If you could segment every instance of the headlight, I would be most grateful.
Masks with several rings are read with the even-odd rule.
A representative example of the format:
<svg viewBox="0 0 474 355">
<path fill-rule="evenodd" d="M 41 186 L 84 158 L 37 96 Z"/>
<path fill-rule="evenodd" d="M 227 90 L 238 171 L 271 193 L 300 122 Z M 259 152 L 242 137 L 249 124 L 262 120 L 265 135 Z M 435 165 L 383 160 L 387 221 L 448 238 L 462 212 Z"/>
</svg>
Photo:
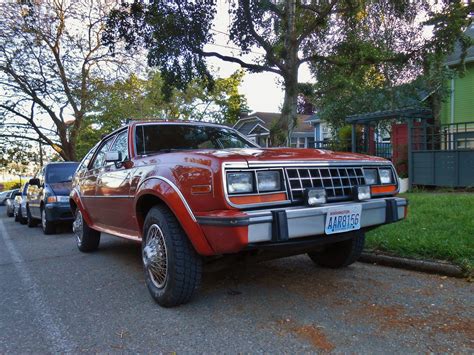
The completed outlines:
<svg viewBox="0 0 474 355">
<path fill-rule="evenodd" d="M 281 180 L 280 173 L 277 171 L 261 171 L 257 172 L 257 177 L 258 191 L 261 192 L 276 191 L 281 190 Z"/>
<path fill-rule="evenodd" d="M 393 183 L 393 178 L 391 169 L 379 169 L 380 180 L 382 184 L 389 184 Z"/>
<path fill-rule="evenodd" d="M 235 172 L 227 174 L 227 183 L 228 193 L 250 193 L 254 191 L 254 181 L 253 172 Z"/>
<path fill-rule="evenodd" d="M 378 183 L 377 169 L 364 169 L 364 173 L 365 181 L 366 185 L 374 185 Z"/>
</svg>

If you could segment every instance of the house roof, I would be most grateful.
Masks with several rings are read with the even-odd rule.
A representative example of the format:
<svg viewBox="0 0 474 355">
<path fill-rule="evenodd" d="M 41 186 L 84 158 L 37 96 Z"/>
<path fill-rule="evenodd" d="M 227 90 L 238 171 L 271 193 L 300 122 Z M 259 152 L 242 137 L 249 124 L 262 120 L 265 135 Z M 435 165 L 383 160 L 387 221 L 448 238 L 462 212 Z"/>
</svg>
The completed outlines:
<svg viewBox="0 0 474 355">
<path fill-rule="evenodd" d="M 234 126 L 238 131 L 246 135 L 251 134 L 252 130 L 259 125 L 263 127 L 268 130 L 270 130 L 273 123 L 277 122 L 280 117 L 281 113 L 265 112 L 254 112 L 245 117 L 241 118 Z M 297 121 L 296 126 L 293 132 L 313 132 L 313 127 L 305 121 L 311 116 L 309 115 L 297 115 Z"/>
<path fill-rule="evenodd" d="M 317 113 L 315 113 L 309 116 L 309 117 L 305 119 L 305 122 L 310 124 L 316 122 L 320 122 L 321 120 L 320 115 Z"/>
<path fill-rule="evenodd" d="M 446 66 L 447 65 L 456 65 L 460 63 L 461 59 L 461 53 L 462 53 L 460 44 L 456 43 L 454 51 L 449 55 L 447 57 L 445 61 Z M 467 49 L 467 53 L 465 58 L 465 62 L 474 62 L 474 45 L 472 45 Z M 474 40 L 474 23 L 468 27 L 464 33 L 468 36 L 473 40 Z"/>
</svg>

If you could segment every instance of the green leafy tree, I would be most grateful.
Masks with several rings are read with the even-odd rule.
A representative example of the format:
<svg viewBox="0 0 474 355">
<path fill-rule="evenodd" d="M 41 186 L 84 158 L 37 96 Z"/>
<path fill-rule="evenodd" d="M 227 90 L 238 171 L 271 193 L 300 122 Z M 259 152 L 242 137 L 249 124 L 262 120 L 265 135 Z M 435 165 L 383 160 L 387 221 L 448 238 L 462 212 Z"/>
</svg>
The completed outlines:
<svg viewBox="0 0 474 355">
<path fill-rule="evenodd" d="M 101 136 L 118 128 L 129 119 L 149 120 L 154 119 L 170 119 L 203 120 L 222 123 L 235 123 L 242 109 L 247 109 L 245 97 L 239 93 L 238 89 L 243 79 L 244 71 L 237 71 L 229 77 L 216 79 L 214 84 L 210 90 L 206 83 L 196 78 L 183 90 L 174 89 L 166 100 L 163 94 L 164 81 L 160 73 L 156 71 L 151 71 L 146 78 L 140 78 L 132 73 L 128 78 L 110 83 L 99 80 L 93 82 L 91 113 L 86 116 L 77 143 L 78 157 L 83 157 L 93 145 L 100 140 Z"/>
<path fill-rule="evenodd" d="M 446 39 L 458 35 L 467 15 L 460 7 L 447 0 L 439 2 L 433 7 L 429 1 L 386 0 L 382 1 L 338 0 L 309 1 L 295 0 L 228 0 L 230 16 L 228 31 L 229 43 L 240 48 L 240 56 L 225 55 L 217 51 L 207 50 L 206 45 L 214 41 L 215 31 L 212 26 L 216 11 L 217 1 L 204 2 L 180 0 L 144 2 L 136 0 L 131 3 L 125 3 L 120 10 L 112 12 L 108 22 L 108 31 L 103 39 L 113 47 L 123 39 L 129 47 L 142 46 L 148 49 L 148 63 L 159 68 L 167 85 L 163 88 L 171 95 L 171 86 L 183 88 L 199 76 L 212 85 L 211 75 L 207 68 L 206 59 L 212 57 L 235 63 L 252 72 L 273 72 L 281 77 L 285 90 L 282 112 L 277 128 L 286 134 L 291 131 L 296 119 L 298 90 L 298 70 L 303 63 L 343 66 L 375 65 L 379 63 L 396 63 L 405 64 L 424 55 L 428 51 L 442 46 Z M 417 16 L 424 14 L 433 20 L 438 29 L 432 39 L 424 39 L 420 34 L 421 25 L 417 21 Z M 253 61 L 245 60 L 243 55 L 254 53 L 255 48 L 264 53 Z M 387 42 L 384 35 L 386 31 L 395 33 L 393 42 Z M 391 23 L 384 22 L 387 17 Z M 448 27 L 448 31 L 440 30 Z"/>
<path fill-rule="evenodd" d="M 333 125 L 336 129 L 344 125 L 345 117 L 352 114 L 419 105 L 431 105 L 436 119 L 439 117 L 439 108 L 447 92 L 444 82 L 453 73 L 443 65 L 444 56 L 452 51 L 458 40 L 465 52 L 470 44 L 469 38 L 463 34 L 463 29 L 470 24 L 469 14 L 472 10 L 473 6 L 466 6 L 461 2 L 449 2 L 439 12 L 429 11 L 429 20 L 412 26 L 410 17 L 402 18 L 390 9 L 391 5 L 381 2 L 374 2 L 367 8 L 368 12 L 361 14 L 359 19 L 348 27 L 352 32 L 338 47 L 339 59 L 347 64 L 327 62 L 313 62 L 311 68 L 318 81 L 313 87 L 310 101 L 317 106 L 321 118 Z M 406 61 L 398 61 L 368 62 L 357 65 L 351 63 L 354 58 L 362 58 L 375 51 L 371 42 L 379 43 L 378 51 L 390 53 L 396 51 L 392 48 L 400 45 L 400 41 L 418 43 L 418 50 Z M 426 25 L 432 26 L 433 36 L 425 42 L 420 42 L 420 34 Z M 378 18 L 372 18 L 369 12 L 386 14 Z M 421 102 L 428 96 L 428 100 Z M 374 7 L 379 8 L 374 12 Z"/>
</svg>

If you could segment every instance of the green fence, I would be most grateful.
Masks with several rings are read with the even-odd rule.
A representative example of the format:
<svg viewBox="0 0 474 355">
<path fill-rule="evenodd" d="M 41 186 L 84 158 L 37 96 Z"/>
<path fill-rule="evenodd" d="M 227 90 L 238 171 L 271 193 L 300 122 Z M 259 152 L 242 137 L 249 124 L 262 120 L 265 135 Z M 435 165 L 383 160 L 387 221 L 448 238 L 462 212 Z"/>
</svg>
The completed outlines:
<svg viewBox="0 0 474 355">
<path fill-rule="evenodd" d="M 435 125 L 424 124 L 420 126 L 413 126 L 410 128 L 411 142 L 410 173 L 411 183 L 418 185 L 444 186 L 449 187 L 474 187 L 474 122 L 466 122 L 466 123 Z"/>
</svg>

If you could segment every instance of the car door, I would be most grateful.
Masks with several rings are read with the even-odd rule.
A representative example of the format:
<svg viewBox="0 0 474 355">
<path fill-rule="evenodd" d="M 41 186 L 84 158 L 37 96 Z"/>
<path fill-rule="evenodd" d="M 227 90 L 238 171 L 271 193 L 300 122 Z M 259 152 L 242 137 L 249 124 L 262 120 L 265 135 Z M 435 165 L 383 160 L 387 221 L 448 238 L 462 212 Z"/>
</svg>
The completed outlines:
<svg viewBox="0 0 474 355">
<path fill-rule="evenodd" d="M 78 177 L 79 181 L 79 186 L 81 194 L 81 199 L 93 222 L 95 225 L 100 219 L 100 208 L 101 210 L 100 202 L 96 198 L 96 189 L 97 179 L 102 168 L 105 162 L 105 154 L 108 150 L 113 142 L 114 136 L 112 136 L 101 143 L 98 147 L 90 162 L 85 169 L 81 171 Z"/>
<path fill-rule="evenodd" d="M 32 217 L 36 219 L 41 219 L 41 213 L 40 208 L 43 191 L 44 183 L 44 178 L 46 167 L 43 167 L 40 171 L 36 176 L 39 181 L 39 186 L 35 185 L 31 185 L 28 189 L 28 207 L 30 211 Z"/>
<path fill-rule="evenodd" d="M 101 208 L 100 217 L 100 223 L 105 226 L 113 232 L 135 236 L 136 232 L 136 224 L 134 219 L 133 198 L 130 194 L 130 182 L 135 170 L 129 160 L 128 133 L 128 129 L 119 132 L 116 138 L 108 151 L 112 152 L 118 152 L 121 158 L 120 161 L 113 163 L 105 163 L 99 175 L 96 187 L 96 198 L 100 203 Z"/>
</svg>

